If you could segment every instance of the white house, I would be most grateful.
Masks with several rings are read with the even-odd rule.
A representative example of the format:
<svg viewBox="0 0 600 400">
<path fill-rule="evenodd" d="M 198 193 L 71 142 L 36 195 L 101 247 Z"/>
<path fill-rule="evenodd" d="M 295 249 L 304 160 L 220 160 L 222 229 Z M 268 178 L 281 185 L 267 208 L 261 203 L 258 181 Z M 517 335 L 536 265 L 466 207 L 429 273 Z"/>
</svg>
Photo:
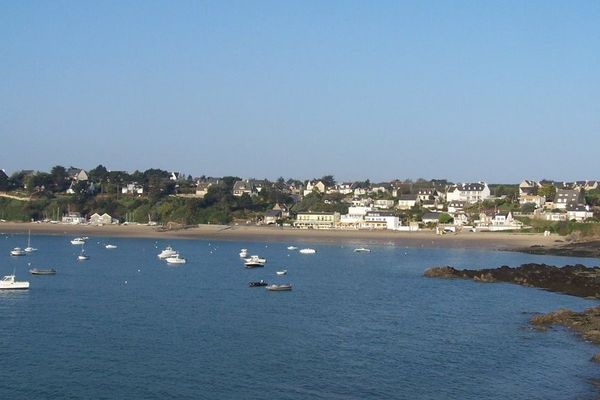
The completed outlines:
<svg viewBox="0 0 600 400">
<path fill-rule="evenodd" d="M 583 221 L 590 218 L 593 218 L 593 213 L 588 206 L 578 205 L 567 205 L 566 209 L 567 215 L 567 220 Z"/>
<path fill-rule="evenodd" d="M 344 227 L 351 227 L 358 228 L 365 219 L 366 214 L 371 211 L 372 211 L 372 207 L 362 206 L 352 206 L 348 208 L 348 213 L 340 216 L 340 225 Z"/>
<path fill-rule="evenodd" d="M 394 207 L 395 203 L 395 201 L 394 200 L 390 200 L 378 199 L 379 200 L 374 200 L 373 206 L 376 208 L 383 209 L 389 209 Z"/>
<path fill-rule="evenodd" d="M 121 188 L 122 192 L 122 194 L 135 194 L 142 195 L 144 191 L 143 186 L 136 183 L 131 183 Z"/>
<path fill-rule="evenodd" d="M 532 195 L 521 195 L 519 198 L 519 202 L 521 205 L 528 204 L 528 203 L 535 204 L 536 208 L 538 208 L 543 207 L 546 201 L 545 197 L 544 196 Z"/>
<path fill-rule="evenodd" d="M 67 224 L 82 224 L 86 223 L 86 221 L 85 217 L 82 217 L 80 213 L 76 212 L 69 212 L 69 213 L 63 216 L 61 222 Z"/>
<path fill-rule="evenodd" d="M 72 167 L 67 170 L 67 174 L 69 178 L 73 181 L 87 181 L 88 179 L 88 175 L 86 171 L 82 169 L 78 168 L 74 168 Z"/>
<path fill-rule="evenodd" d="M 420 200 L 417 194 L 405 194 L 400 196 L 397 207 L 398 209 L 403 210 L 409 209 L 414 206 L 420 204 Z"/>
<path fill-rule="evenodd" d="M 535 191 L 541 187 L 541 184 L 538 182 L 533 180 L 529 180 L 523 179 L 519 185 L 519 196 L 530 195 L 534 195 Z"/>
<path fill-rule="evenodd" d="M 477 183 L 467 183 L 451 186 L 448 190 L 446 198 L 448 202 L 455 201 L 463 201 L 469 203 L 476 203 L 487 199 L 491 197 L 491 192 L 486 182 L 479 182 Z"/>
<path fill-rule="evenodd" d="M 294 227 L 306 229 L 328 229 L 335 228 L 339 225 L 340 219 L 340 213 L 336 212 L 301 212 L 297 214 L 296 221 L 293 223 Z"/>
<path fill-rule="evenodd" d="M 234 183 L 233 190 L 233 196 L 240 197 L 244 194 L 247 194 L 251 196 L 257 195 L 258 193 L 256 189 L 253 184 L 248 180 L 239 180 Z"/>
<path fill-rule="evenodd" d="M 435 212 L 425 212 L 422 217 L 422 222 L 425 224 L 433 223 L 437 224 L 441 215 L 441 213 Z"/>
<path fill-rule="evenodd" d="M 308 195 L 314 191 L 321 193 L 325 193 L 327 188 L 323 182 L 319 180 L 320 181 L 308 181 L 306 188 L 304 191 L 304 196 Z"/>
<path fill-rule="evenodd" d="M 101 215 L 97 214 L 99 213 L 94 213 L 90 218 L 90 224 L 93 225 L 105 225 L 112 224 L 115 220 L 109 214 L 105 213 Z"/>
<path fill-rule="evenodd" d="M 556 194 L 554 201 L 554 207 L 562 210 L 566 209 L 568 205 L 584 205 L 585 202 L 583 194 L 580 190 L 573 190 L 557 189 Z"/>
<path fill-rule="evenodd" d="M 353 183 L 351 182 L 343 182 L 345 183 L 338 184 L 336 188 L 336 190 L 337 192 L 345 195 L 352 194 L 353 192 L 353 187 L 352 189 Z"/>
<path fill-rule="evenodd" d="M 400 219 L 391 212 L 375 210 L 376 211 L 368 211 L 364 217 L 364 221 L 361 225 L 361 228 L 366 229 L 377 229 L 398 230 L 401 225 Z"/>
<path fill-rule="evenodd" d="M 448 204 L 448 212 L 451 213 L 456 213 L 464 210 L 466 204 L 464 201 L 460 201 L 454 200 L 456 201 L 450 201 Z"/>
</svg>

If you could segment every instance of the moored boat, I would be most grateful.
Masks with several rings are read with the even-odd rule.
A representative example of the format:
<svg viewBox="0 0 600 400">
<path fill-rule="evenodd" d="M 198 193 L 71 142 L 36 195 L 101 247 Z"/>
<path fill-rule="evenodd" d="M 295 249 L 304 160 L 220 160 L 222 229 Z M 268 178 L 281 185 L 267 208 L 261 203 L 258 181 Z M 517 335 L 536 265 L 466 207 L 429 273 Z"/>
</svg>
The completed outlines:
<svg viewBox="0 0 600 400">
<path fill-rule="evenodd" d="M 282 276 L 287 274 L 287 270 L 282 270 L 280 271 L 276 271 L 276 273 L 278 276 Z"/>
<path fill-rule="evenodd" d="M 33 275 L 54 275 L 56 274 L 56 270 L 52 268 L 44 269 L 33 268 L 28 271 Z"/>
<path fill-rule="evenodd" d="M 28 253 L 29 253 L 37 251 L 37 249 L 31 246 L 31 242 L 30 237 L 31 239 L 30 231 L 29 229 L 28 238 L 28 242 L 27 247 L 23 250 Z"/>
<path fill-rule="evenodd" d="M 25 256 L 26 254 L 26 252 L 22 249 L 19 247 L 15 247 L 14 249 L 10 251 L 10 255 L 13 256 Z"/>
<path fill-rule="evenodd" d="M 299 253 L 304 254 L 315 254 L 316 252 L 316 250 L 311 248 L 306 248 L 299 250 Z"/>
<path fill-rule="evenodd" d="M 106 247 L 104 248 L 109 249 L 116 249 L 117 247 L 116 245 L 108 244 L 104 246 Z"/>
<path fill-rule="evenodd" d="M 82 237 L 78 237 L 73 239 L 69 242 L 74 245 L 81 245 L 85 244 L 85 239 Z"/>
<path fill-rule="evenodd" d="M 257 281 L 249 282 L 248 285 L 250 287 L 259 287 L 266 286 L 269 284 L 263 280 L 259 280 L 261 281 Z"/>
<path fill-rule="evenodd" d="M 367 248 L 362 247 L 360 248 L 356 248 L 352 251 L 357 252 L 371 252 L 371 250 Z"/>
<path fill-rule="evenodd" d="M 79 256 L 78 255 L 78 260 L 82 260 L 81 261 L 85 260 L 89 260 L 90 256 L 89 256 L 86 254 L 85 253 L 84 247 L 82 244 L 81 252 Z"/>
<path fill-rule="evenodd" d="M 287 250 L 296 250 L 299 248 L 295 246 L 289 246 L 288 245 Z"/>
<path fill-rule="evenodd" d="M 246 268 L 250 268 L 263 267 L 267 260 L 256 255 L 253 255 L 249 258 L 244 259 L 244 264 Z"/>
<path fill-rule="evenodd" d="M 246 258 L 247 256 L 247 249 L 243 248 L 244 249 L 241 249 L 239 254 L 240 258 Z"/>
<path fill-rule="evenodd" d="M 158 258 L 163 259 L 164 259 L 175 256 L 178 253 L 174 250 L 173 250 L 171 246 L 167 246 L 162 252 L 158 254 Z"/>
<path fill-rule="evenodd" d="M 179 254 L 175 254 L 175 255 L 166 258 L 166 262 L 170 264 L 184 264 L 186 263 L 186 259 L 185 258 L 181 258 Z"/>
<path fill-rule="evenodd" d="M 269 291 L 291 291 L 292 289 L 292 285 L 290 284 L 284 284 L 276 285 L 278 284 L 274 284 L 266 286 L 266 289 Z"/>
<path fill-rule="evenodd" d="M 29 289 L 29 281 L 16 281 L 14 273 L 13 275 L 8 275 L 3 277 L 0 281 L 0 290 L 20 290 Z"/>
</svg>

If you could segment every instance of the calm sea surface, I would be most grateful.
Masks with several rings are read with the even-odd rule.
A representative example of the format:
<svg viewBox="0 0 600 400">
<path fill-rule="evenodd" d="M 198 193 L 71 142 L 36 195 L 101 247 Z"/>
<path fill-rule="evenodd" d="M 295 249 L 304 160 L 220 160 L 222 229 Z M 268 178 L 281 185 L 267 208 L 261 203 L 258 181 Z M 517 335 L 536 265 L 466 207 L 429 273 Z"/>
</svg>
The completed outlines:
<svg viewBox="0 0 600 400">
<path fill-rule="evenodd" d="M 581 310 L 598 302 L 507 284 L 478 284 L 471 281 L 423 279 L 423 271 L 434 264 L 481 268 L 530 262 L 599 264 L 597 260 L 539 256 L 505 252 L 370 245 L 372 253 L 353 253 L 352 249 L 365 244 L 360 242 L 332 245 L 284 242 L 228 242 L 201 240 L 158 240 L 91 237 L 85 248 L 91 260 L 78 263 L 79 246 L 71 245 L 67 236 L 32 236 L 32 245 L 40 251 L 25 257 L 9 257 L 9 250 L 16 246 L 26 247 L 27 236 L 0 235 L 0 275 L 16 270 L 17 278 L 30 280 L 30 291 L 0 293 L 0 394 L 5 399 L 497 399 L 593 399 L 596 393 L 589 380 L 600 377 L 600 367 L 588 360 L 598 349 L 560 328 L 543 333 L 531 330 L 526 322 L 533 312 L 546 312 L 562 307 Z M 242 247 L 269 259 L 265 268 L 245 270 L 237 254 Z M 156 256 L 168 243 L 188 259 L 188 264 L 170 268 Z M 295 285 L 292 292 L 271 293 L 262 288 L 247 288 L 248 281 L 257 280 Z M 30 267 L 58 269 L 56 276 L 31 276 L 27 272 Z M 301 255 L 285 248 L 291 244 L 318 249 L 315 255 Z M 276 270 L 288 269 L 287 276 L 277 277 Z M 113 251 L 104 248 L 106 242 L 118 245 Z"/>
</svg>

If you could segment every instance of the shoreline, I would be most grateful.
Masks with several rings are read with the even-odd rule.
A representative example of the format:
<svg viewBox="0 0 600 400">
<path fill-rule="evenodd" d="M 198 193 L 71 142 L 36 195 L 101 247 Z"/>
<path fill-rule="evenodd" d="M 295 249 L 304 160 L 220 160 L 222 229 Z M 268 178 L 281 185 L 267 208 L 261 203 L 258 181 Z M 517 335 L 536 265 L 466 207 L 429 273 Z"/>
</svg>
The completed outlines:
<svg viewBox="0 0 600 400">
<path fill-rule="evenodd" d="M 464 232 L 440 236 L 431 231 L 405 232 L 355 230 L 306 230 L 283 227 L 261 226 L 200 225 L 183 229 L 163 230 L 156 226 L 138 225 L 106 225 L 102 226 L 36 223 L 2 222 L 0 226 L 0 233 L 19 234 L 26 235 L 29 231 L 33 234 L 73 236 L 121 237 L 166 239 L 195 239 L 269 241 L 319 242 L 331 244 L 353 242 L 365 244 L 385 244 L 408 247 L 453 248 L 479 248 L 489 250 L 524 251 L 533 246 L 548 248 L 554 248 L 559 237 L 533 233 L 479 232 Z"/>
</svg>

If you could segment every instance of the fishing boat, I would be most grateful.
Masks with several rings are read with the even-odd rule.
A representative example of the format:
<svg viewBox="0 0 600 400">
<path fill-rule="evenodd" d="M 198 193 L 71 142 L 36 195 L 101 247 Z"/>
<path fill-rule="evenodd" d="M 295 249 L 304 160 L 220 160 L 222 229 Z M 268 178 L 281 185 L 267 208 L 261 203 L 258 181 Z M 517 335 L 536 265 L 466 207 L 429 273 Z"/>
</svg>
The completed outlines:
<svg viewBox="0 0 600 400">
<path fill-rule="evenodd" d="M 282 276 L 287 274 L 287 270 L 283 270 L 281 271 L 276 271 L 276 273 L 278 276 Z"/>
<path fill-rule="evenodd" d="M 315 254 L 316 252 L 316 250 L 311 248 L 306 248 L 299 250 L 299 253 L 304 254 Z"/>
<path fill-rule="evenodd" d="M 162 252 L 158 254 L 158 258 L 163 259 L 164 259 L 175 256 L 178 253 L 174 250 L 173 250 L 171 246 L 167 246 Z"/>
<path fill-rule="evenodd" d="M 249 282 L 248 285 L 250 287 L 259 287 L 266 286 L 269 284 L 263 280 L 259 280 L 261 281 L 257 281 Z"/>
<path fill-rule="evenodd" d="M 166 258 L 166 262 L 169 264 L 184 264 L 186 263 L 186 259 L 185 258 L 181 258 L 179 254 L 177 252 L 175 255 Z"/>
<path fill-rule="evenodd" d="M 263 267 L 267 260 L 256 255 L 253 255 L 249 258 L 244 259 L 244 264 L 246 268 L 250 268 Z"/>
<path fill-rule="evenodd" d="M 278 284 L 274 284 L 266 286 L 266 289 L 269 291 L 291 291 L 292 289 L 292 285 L 290 284 L 284 284 L 276 285 Z"/>
<path fill-rule="evenodd" d="M 30 229 L 28 235 L 28 240 L 27 247 L 23 250 L 28 253 L 37 251 L 37 249 L 32 247 L 30 241 L 31 234 L 30 233 Z"/>
<path fill-rule="evenodd" d="M 247 249 L 243 248 L 244 249 L 241 249 L 239 254 L 240 258 L 246 258 L 247 256 Z"/>
<path fill-rule="evenodd" d="M 371 250 L 367 248 L 362 247 L 360 248 L 356 248 L 352 251 L 357 252 L 371 252 Z"/>
<path fill-rule="evenodd" d="M 14 273 L 12 275 L 8 275 L 3 277 L 0 281 L 0 290 L 20 290 L 29 289 L 29 281 L 16 281 Z"/>
<path fill-rule="evenodd" d="M 108 244 L 104 246 L 106 247 L 104 248 L 109 249 L 116 249 L 117 247 L 116 245 Z"/>
<path fill-rule="evenodd" d="M 15 247 L 14 249 L 10 251 L 10 255 L 13 256 L 25 256 L 26 254 L 26 253 L 23 249 L 19 247 Z"/>
<path fill-rule="evenodd" d="M 33 268 L 28 271 L 33 275 L 54 275 L 56 274 L 56 270 L 52 268 L 44 269 Z"/>
</svg>

